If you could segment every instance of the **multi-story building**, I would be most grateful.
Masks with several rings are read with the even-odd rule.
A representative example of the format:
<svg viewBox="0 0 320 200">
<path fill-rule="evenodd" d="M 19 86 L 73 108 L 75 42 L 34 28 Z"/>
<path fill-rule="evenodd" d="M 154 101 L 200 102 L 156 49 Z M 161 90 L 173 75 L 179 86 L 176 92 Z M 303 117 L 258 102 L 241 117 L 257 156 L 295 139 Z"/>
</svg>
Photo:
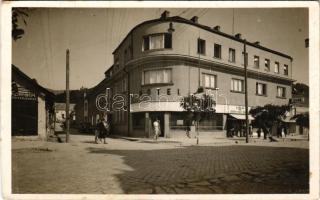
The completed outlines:
<svg viewBox="0 0 320 200">
<path fill-rule="evenodd" d="M 130 136 L 150 136 L 151 122 L 157 118 L 161 121 L 162 136 L 174 137 L 176 132 L 184 127 L 184 111 L 180 105 L 181 97 L 194 93 L 200 88 L 204 88 L 206 92 L 211 93 L 216 101 L 216 112 L 212 118 L 200 121 L 200 128 L 204 130 L 221 130 L 225 128 L 228 120 L 243 120 L 245 96 L 244 91 L 244 40 L 240 34 L 230 35 L 221 31 L 220 26 L 210 27 L 199 24 L 196 16 L 189 20 L 176 16 L 170 17 L 169 12 L 165 11 L 160 18 L 143 22 L 132 29 L 114 51 L 114 64 L 105 73 L 105 78 L 85 101 L 91 101 L 91 104 L 95 104 L 97 95 L 105 93 L 110 87 L 108 101 L 112 100 L 109 107 L 112 118 L 113 132 Z M 291 75 L 292 69 L 292 57 L 274 50 L 264 47 L 258 42 L 246 42 L 248 81 L 248 108 L 270 104 L 280 105 L 287 104 L 291 96 L 291 87 L 293 80 Z M 87 107 L 93 114 L 87 118 L 92 118 L 92 123 L 97 117 L 95 111 L 96 105 Z"/>
</svg>

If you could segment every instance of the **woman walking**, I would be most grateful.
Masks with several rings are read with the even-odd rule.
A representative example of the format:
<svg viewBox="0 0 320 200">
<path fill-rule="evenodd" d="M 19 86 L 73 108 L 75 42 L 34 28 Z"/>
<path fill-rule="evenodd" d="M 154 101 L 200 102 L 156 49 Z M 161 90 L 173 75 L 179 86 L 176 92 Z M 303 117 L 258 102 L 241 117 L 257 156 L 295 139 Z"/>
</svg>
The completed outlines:
<svg viewBox="0 0 320 200">
<path fill-rule="evenodd" d="M 157 117 L 156 119 L 153 123 L 154 131 L 154 139 L 157 140 L 160 134 L 160 122 Z"/>
</svg>

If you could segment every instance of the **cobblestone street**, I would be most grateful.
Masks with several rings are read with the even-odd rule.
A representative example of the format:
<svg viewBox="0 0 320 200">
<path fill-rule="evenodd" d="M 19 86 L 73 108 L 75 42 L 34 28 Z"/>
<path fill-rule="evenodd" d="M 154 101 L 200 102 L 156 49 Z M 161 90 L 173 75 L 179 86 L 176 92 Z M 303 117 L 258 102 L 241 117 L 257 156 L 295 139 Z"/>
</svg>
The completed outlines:
<svg viewBox="0 0 320 200">
<path fill-rule="evenodd" d="M 308 146 L 306 141 L 292 141 L 272 143 L 266 141 L 248 145 L 241 142 L 237 143 L 209 144 L 197 146 L 180 143 L 164 141 L 155 142 L 147 140 L 130 141 L 122 139 L 108 139 L 108 144 L 94 144 L 90 136 L 73 136 L 76 140 L 69 144 L 37 141 L 13 141 L 12 162 L 13 193 L 85 193 L 108 194 L 216 194 L 243 193 L 308 193 L 309 189 L 309 157 L 308 148 L 299 148 Z"/>
</svg>

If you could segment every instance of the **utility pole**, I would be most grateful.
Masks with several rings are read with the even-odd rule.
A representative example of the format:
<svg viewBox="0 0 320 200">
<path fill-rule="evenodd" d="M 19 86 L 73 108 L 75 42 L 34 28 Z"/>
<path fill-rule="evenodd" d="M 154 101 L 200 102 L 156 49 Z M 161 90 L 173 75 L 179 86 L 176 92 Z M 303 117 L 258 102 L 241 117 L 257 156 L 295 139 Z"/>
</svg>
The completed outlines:
<svg viewBox="0 0 320 200">
<path fill-rule="evenodd" d="M 69 93 L 69 54 L 70 52 L 68 48 L 66 51 L 66 110 L 65 108 L 66 116 L 66 143 L 70 142 L 69 141 L 70 122 L 69 121 L 70 118 L 69 111 L 70 98 Z"/>
<path fill-rule="evenodd" d="M 248 113 L 248 98 L 247 81 L 247 61 L 246 44 L 246 40 L 244 40 L 244 69 L 245 75 L 244 73 L 245 79 L 245 117 L 246 123 L 245 121 L 246 125 L 246 143 L 250 142 L 249 141 L 249 130 Z"/>
</svg>

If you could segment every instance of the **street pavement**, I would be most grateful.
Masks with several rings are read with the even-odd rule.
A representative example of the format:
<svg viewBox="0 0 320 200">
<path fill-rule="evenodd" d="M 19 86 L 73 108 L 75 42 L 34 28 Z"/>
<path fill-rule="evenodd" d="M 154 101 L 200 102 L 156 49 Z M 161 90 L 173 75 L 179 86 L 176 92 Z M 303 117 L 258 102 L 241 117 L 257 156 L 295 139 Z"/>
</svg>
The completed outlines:
<svg viewBox="0 0 320 200">
<path fill-rule="evenodd" d="M 136 139 L 130 140 L 118 138 L 107 138 L 108 144 L 93 144 L 94 136 L 78 135 L 71 135 L 71 143 L 46 142 L 42 141 L 12 140 L 12 183 L 13 193 L 23 193 L 102 194 L 210 194 L 277 193 L 309 193 L 309 156 L 308 141 L 298 140 L 284 140 L 272 143 L 261 139 L 252 139 L 247 145 L 244 140 L 235 138 L 231 139 L 222 138 L 216 139 L 200 138 L 200 145 L 195 145 L 195 139 L 182 139 L 178 141 L 166 139 L 155 141 L 147 139 Z"/>
</svg>

